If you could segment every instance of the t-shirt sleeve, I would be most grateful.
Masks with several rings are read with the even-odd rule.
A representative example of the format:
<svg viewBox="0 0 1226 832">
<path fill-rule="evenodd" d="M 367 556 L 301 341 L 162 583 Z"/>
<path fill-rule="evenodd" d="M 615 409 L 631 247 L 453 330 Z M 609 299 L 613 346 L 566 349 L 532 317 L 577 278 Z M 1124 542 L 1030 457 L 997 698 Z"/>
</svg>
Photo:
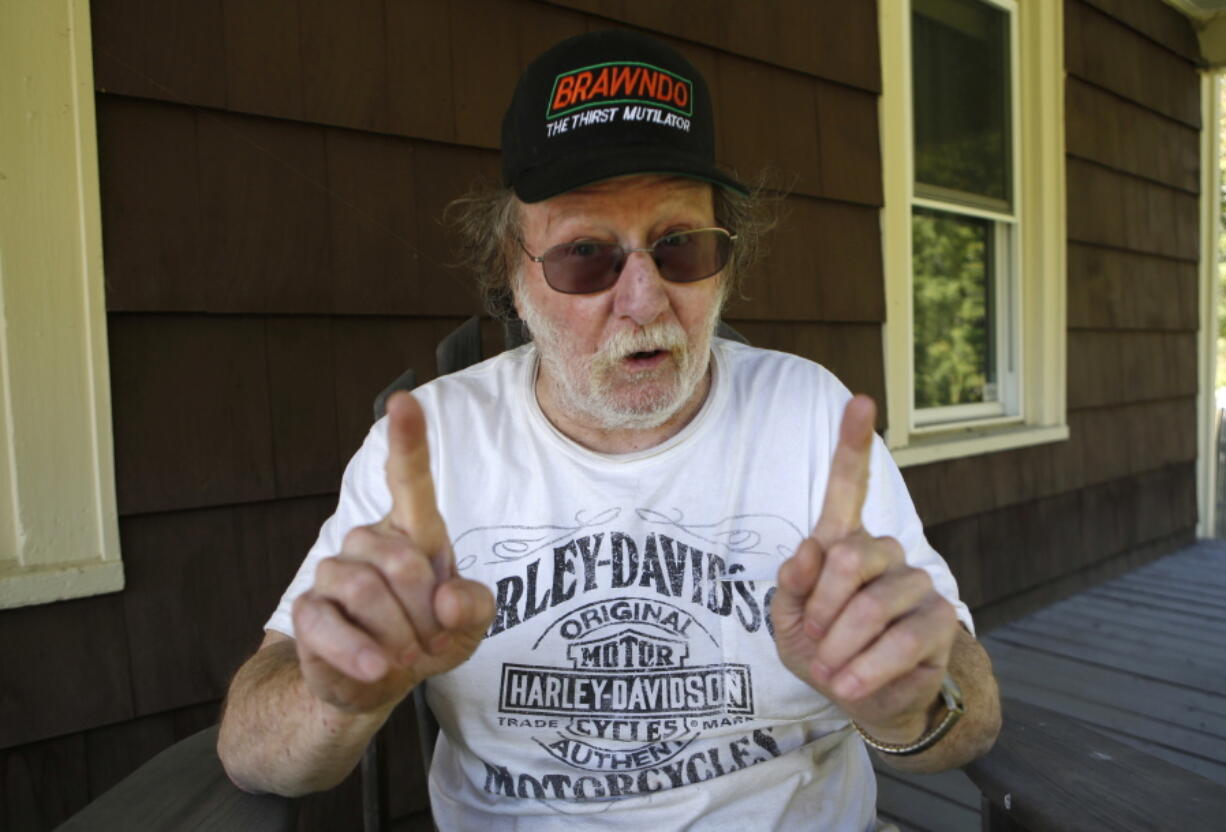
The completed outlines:
<svg viewBox="0 0 1226 832">
<path fill-rule="evenodd" d="M 870 470 L 869 491 L 862 519 L 865 529 L 874 536 L 888 535 L 896 538 L 904 549 L 907 562 L 914 567 L 921 568 L 928 572 L 936 590 L 954 606 L 959 620 L 971 634 L 975 633 L 973 620 L 968 607 L 960 598 L 956 580 L 944 559 L 934 550 L 925 537 L 922 524 L 900 472 L 886 446 L 879 436 L 874 436 Z"/>
<path fill-rule="evenodd" d="M 384 517 L 390 509 L 391 500 L 386 484 L 385 466 L 387 454 L 386 419 L 381 419 L 371 429 L 362 445 L 348 463 L 342 480 L 337 509 L 322 526 L 318 536 L 265 627 L 293 637 L 292 605 L 295 599 L 313 585 L 316 568 L 320 560 L 339 554 L 345 535 L 355 527 L 374 523 Z"/>
</svg>

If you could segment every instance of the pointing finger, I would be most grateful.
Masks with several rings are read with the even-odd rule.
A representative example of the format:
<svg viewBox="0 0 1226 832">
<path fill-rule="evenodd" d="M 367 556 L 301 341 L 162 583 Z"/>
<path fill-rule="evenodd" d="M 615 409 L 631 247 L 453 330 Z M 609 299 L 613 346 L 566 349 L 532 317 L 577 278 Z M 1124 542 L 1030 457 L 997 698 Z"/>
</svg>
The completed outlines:
<svg viewBox="0 0 1226 832">
<path fill-rule="evenodd" d="M 869 468 L 876 411 L 875 403 L 868 396 L 857 395 L 848 402 L 840 425 L 839 440 L 832 459 L 822 511 L 813 535 L 825 548 L 859 529 L 869 481 Z"/>
<path fill-rule="evenodd" d="M 431 469 L 424 414 L 420 405 L 410 393 L 398 392 L 388 400 L 388 455 L 386 465 L 387 484 L 392 498 L 392 506 L 387 519 L 395 529 L 409 536 L 417 547 L 433 559 L 445 554 L 449 560 L 449 541 L 444 522 L 438 509 Z"/>
</svg>

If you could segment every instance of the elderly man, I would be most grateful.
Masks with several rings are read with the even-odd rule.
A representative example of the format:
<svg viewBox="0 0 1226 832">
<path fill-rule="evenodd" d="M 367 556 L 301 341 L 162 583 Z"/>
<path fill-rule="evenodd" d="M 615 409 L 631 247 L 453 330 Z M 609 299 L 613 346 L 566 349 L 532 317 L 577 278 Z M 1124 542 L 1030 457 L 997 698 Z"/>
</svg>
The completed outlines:
<svg viewBox="0 0 1226 832">
<path fill-rule="evenodd" d="M 490 275 L 531 331 L 532 343 L 393 399 L 345 472 L 339 504 L 269 623 L 264 643 L 233 681 L 222 727 L 220 751 L 232 778 L 246 789 L 295 794 L 334 786 L 352 769 L 371 736 L 413 688 L 423 683 L 442 730 L 430 775 L 432 808 L 439 829 L 701 828 L 865 830 L 875 826 L 875 788 L 865 744 L 902 769 L 928 771 L 960 766 L 990 746 L 1000 723 L 995 683 L 945 563 L 929 546 L 897 470 L 873 432 L 874 406 L 811 362 L 713 336 L 731 282 L 738 228 L 730 220 L 747 192 L 715 166 L 710 95 L 699 73 L 669 47 L 632 32 L 601 32 L 570 39 L 545 53 L 524 72 L 503 125 L 505 190 L 475 205 Z"/>
</svg>

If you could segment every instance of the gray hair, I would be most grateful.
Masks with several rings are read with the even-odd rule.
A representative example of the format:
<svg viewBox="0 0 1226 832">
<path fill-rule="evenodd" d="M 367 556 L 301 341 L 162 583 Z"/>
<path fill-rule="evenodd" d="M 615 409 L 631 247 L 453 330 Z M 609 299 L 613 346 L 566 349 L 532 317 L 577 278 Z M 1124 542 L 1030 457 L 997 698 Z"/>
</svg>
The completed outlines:
<svg viewBox="0 0 1226 832">
<path fill-rule="evenodd" d="M 514 283 L 520 261 L 520 203 L 511 188 L 501 185 L 482 184 L 451 202 L 444 212 L 444 219 L 455 228 L 462 246 L 457 263 L 474 274 L 488 313 L 498 320 L 513 320 L 517 317 L 514 305 Z M 745 275 L 765 250 L 765 236 L 776 224 L 781 195 L 767 188 L 761 180 L 752 185 L 747 197 L 713 185 L 714 216 L 716 225 L 729 229 L 738 236 L 730 261 L 724 271 L 723 300 L 740 294 Z"/>
</svg>

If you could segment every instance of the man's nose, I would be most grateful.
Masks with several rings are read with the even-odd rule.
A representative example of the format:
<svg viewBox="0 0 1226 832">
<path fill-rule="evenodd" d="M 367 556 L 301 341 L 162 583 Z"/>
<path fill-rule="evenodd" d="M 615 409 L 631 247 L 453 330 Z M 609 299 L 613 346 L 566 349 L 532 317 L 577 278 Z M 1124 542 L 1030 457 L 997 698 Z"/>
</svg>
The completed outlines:
<svg viewBox="0 0 1226 832">
<path fill-rule="evenodd" d="M 619 316 L 630 317 L 638 326 L 646 326 L 660 316 L 668 306 L 667 293 L 651 249 L 633 249 L 628 251 L 616 286 L 615 313 Z"/>
</svg>

